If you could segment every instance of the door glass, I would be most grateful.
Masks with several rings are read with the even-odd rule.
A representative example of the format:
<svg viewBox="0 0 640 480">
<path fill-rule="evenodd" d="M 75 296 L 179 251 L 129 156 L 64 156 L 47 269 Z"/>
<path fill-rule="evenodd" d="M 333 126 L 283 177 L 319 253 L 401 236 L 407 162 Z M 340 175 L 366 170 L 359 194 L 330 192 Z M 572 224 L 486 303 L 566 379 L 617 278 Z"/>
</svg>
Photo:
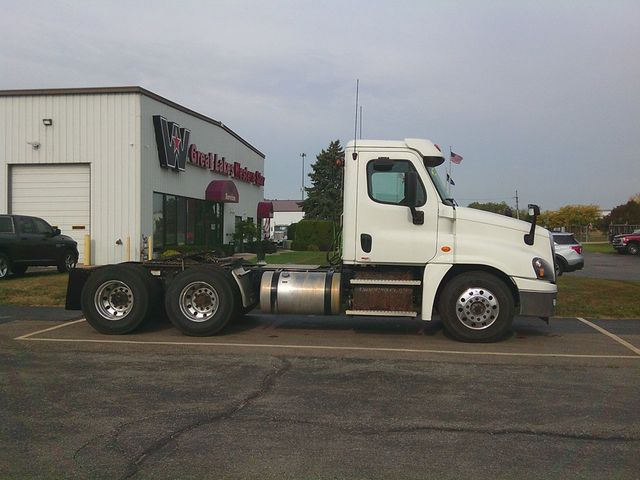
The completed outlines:
<svg viewBox="0 0 640 480">
<path fill-rule="evenodd" d="M 33 220 L 35 227 L 37 233 L 47 235 L 52 233 L 52 229 L 51 228 L 47 223 L 40 219 L 36 218 L 33 219 Z"/>
<path fill-rule="evenodd" d="M 37 232 L 35 225 L 31 219 L 30 218 L 20 217 L 22 218 L 18 218 L 18 224 L 20 227 L 21 232 L 27 234 L 33 234 Z"/>
<path fill-rule="evenodd" d="M 386 165 L 384 169 L 377 170 L 375 167 L 375 161 L 370 161 L 367 165 L 368 193 L 371 199 L 380 203 L 399 205 L 404 205 L 404 191 L 405 173 L 409 171 L 417 172 L 409 160 L 393 160 L 391 165 Z M 422 206 L 426 201 L 426 195 L 424 187 L 420 179 L 418 182 L 416 199 L 417 201 L 417 206 Z"/>
</svg>

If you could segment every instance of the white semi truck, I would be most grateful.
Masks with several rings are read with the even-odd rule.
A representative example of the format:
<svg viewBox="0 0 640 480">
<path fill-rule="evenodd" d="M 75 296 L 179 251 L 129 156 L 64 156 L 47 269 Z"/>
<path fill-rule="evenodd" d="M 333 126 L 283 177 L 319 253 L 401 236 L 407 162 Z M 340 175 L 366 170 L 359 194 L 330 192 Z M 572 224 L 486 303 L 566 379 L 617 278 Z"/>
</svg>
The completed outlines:
<svg viewBox="0 0 640 480">
<path fill-rule="evenodd" d="M 447 332 L 457 340 L 473 342 L 498 341 L 509 331 L 515 315 L 536 316 L 546 320 L 553 315 L 556 298 L 553 240 L 548 230 L 535 226 L 539 207 L 530 204 L 531 223 L 477 210 L 457 206 L 448 196 L 435 168 L 445 161 L 440 149 L 429 140 L 407 138 L 403 141 L 351 141 L 345 149 L 343 199 L 342 259 L 338 265 L 323 267 L 318 266 L 248 265 L 238 260 L 199 254 L 172 260 L 108 265 L 92 269 L 76 269 L 71 272 L 67 294 L 67 309 L 82 309 L 88 322 L 98 331 L 108 334 L 128 333 L 164 308 L 169 320 L 184 334 L 198 336 L 215 335 L 231 321 L 259 305 L 262 312 L 277 314 L 357 315 L 399 317 L 417 317 L 429 322 L 438 313 Z"/>
</svg>

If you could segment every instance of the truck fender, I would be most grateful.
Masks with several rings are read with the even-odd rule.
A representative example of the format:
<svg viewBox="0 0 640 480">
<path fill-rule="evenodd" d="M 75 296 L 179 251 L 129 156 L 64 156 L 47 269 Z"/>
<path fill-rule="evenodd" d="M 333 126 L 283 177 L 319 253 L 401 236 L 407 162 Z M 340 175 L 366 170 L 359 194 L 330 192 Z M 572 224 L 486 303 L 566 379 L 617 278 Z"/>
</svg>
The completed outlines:
<svg viewBox="0 0 640 480">
<path fill-rule="evenodd" d="M 451 264 L 427 264 L 424 270 L 423 277 L 422 312 L 421 316 L 423 321 L 428 321 L 432 320 L 432 313 L 437 291 L 443 279 L 452 266 Z"/>
</svg>

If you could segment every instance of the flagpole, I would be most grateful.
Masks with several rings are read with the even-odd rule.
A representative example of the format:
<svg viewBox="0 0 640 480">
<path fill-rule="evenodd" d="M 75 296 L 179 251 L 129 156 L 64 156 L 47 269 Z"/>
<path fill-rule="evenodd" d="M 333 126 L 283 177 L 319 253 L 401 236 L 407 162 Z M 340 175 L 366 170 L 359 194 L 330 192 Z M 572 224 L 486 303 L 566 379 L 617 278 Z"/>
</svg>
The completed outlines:
<svg viewBox="0 0 640 480">
<path fill-rule="evenodd" d="M 450 146 L 449 166 L 449 172 L 447 180 L 448 188 L 448 197 L 451 198 L 451 189 L 452 169 L 452 164 L 451 160 L 452 154 L 452 147 Z"/>
</svg>

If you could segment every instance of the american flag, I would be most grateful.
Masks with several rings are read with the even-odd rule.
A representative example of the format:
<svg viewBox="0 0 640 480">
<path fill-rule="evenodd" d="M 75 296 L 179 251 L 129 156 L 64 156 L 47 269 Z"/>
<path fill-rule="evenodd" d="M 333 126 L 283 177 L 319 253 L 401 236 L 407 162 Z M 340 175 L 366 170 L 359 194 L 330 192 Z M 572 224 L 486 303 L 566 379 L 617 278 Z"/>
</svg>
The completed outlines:
<svg viewBox="0 0 640 480">
<path fill-rule="evenodd" d="M 450 154 L 450 160 L 451 162 L 456 164 L 460 164 L 463 159 L 463 157 L 451 151 Z"/>
</svg>

